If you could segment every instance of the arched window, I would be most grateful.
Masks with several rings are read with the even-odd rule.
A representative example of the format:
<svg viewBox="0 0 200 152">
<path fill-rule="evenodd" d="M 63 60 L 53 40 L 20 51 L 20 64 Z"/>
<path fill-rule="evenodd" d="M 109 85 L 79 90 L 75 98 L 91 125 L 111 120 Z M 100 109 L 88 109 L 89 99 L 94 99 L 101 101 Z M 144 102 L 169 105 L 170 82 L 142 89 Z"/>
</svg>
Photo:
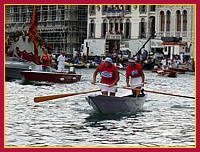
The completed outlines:
<svg viewBox="0 0 200 152">
<path fill-rule="evenodd" d="M 123 27 L 124 29 L 123 24 L 123 20 L 120 20 L 120 34 L 124 33 L 123 32 Z"/>
<path fill-rule="evenodd" d="M 164 12 L 162 10 L 160 13 L 160 31 L 164 31 L 165 20 L 164 17 Z"/>
<path fill-rule="evenodd" d="M 141 19 L 140 27 L 140 31 L 141 35 L 140 33 L 141 37 L 140 35 L 141 38 L 146 38 L 146 23 L 144 18 Z"/>
<path fill-rule="evenodd" d="M 118 23 L 118 19 L 115 19 L 114 23 L 115 25 L 115 31 L 114 29 L 115 35 L 118 31 L 118 27 L 119 29 Z"/>
<path fill-rule="evenodd" d="M 131 36 L 131 24 L 129 19 L 127 19 L 125 25 L 126 29 L 125 27 L 126 30 L 125 31 L 125 38 L 130 38 Z"/>
<path fill-rule="evenodd" d="M 146 13 L 146 6 L 144 5 L 140 5 L 139 8 L 139 12 L 142 14 Z"/>
<path fill-rule="evenodd" d="M 171 15 L 170 11 L 167 11 L 166 16 L 167 17 L 166 20 L 167 24 L 166 22 L 166 31 L 170 31 L 170 27 L 171 19 Z"/>
<path fill-rule="evenodd" d="M 177 11 L 176 12 L 176 23 L 177 29 L 175 30 L 180 31 L 181 31 L 181 14 L 179 10 Z"/>
<path fill-rule="evenodd" d="M 187 31 L 187 11 L 185 9 L 183 12 L 183 31 Z"/>
<path fill-rule="evenodd" d="M 90 15 L 95 15 L 95 5 L 90 5 L 89 8 Z"/>
<path fill-rule="evenodd" d="M 114 29 L 113 28 L 114 24 L 112 23 L 114 22 L 111 18 L 109 21 L 109 33 L 112 34 L 113 34 Z"/>
<path fill-rule="evenodd" d="M 90 24 L 89 25 L 89 37 L 93 37 L 94 39 L 95 35 L 95 25 L 94 20 L 91 20 Z"/>
<path fill-rule="evenodd" d="M 107 31 L 108 33 L 107 28 L 107 21 L 108 20 L 104 19 L 101 27 L 102 28 L 101 32 L 102 30 L 102 37 L 105 37 L 106 33 Z"/>
</svg>

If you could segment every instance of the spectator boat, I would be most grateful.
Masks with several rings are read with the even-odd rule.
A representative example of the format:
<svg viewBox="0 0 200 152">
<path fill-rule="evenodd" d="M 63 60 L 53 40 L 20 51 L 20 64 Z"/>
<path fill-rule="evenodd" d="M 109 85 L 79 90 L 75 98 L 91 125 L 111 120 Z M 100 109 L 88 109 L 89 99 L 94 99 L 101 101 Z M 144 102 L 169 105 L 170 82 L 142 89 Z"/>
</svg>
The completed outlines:
<svg viewBox="0 0 200 152">
<path fill-rule="evenodd" d="M 12 57 L 6 56 L 5 65 L 5 80 L 8 81 L 14 79 L 21 79 L 22 77 L 23 76 L 19 73 L 22 71 L 29 71 L 35 68 L 35 64 L 32 62 L 27 61 L 19 59 L 16 57 Z"/>
<path fill-rule="evenodd" d="M 51 72 L 35 71 L 22 71 L 21 74 L 23 76 L 22 80 L 25 81 L 41 82 L 45 82 L 62 83 L 72 83 L 77 82 L 81 80 L 81 75 L 73 73 L 57 72 Z"/>
</svg>

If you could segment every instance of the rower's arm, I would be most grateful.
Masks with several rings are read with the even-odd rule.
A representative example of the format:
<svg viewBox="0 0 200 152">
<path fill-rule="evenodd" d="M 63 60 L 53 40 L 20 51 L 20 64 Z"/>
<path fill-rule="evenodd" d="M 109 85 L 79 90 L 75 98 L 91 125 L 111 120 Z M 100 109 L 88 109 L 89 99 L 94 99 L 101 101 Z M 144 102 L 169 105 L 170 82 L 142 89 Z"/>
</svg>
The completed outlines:
<svg viewBox="0 0 200 152">
<path fill-rule="evenodd" d="M 93 80 L 92 84 L 95 84 L 96 82 L 96 77 L 98 73 L 98 66 L 93 75 Z"/>
<path fill-rule="evenodd" d="M 119 80 L 119 73 L 117 69 L 114 70 L 114 71 L 116 78 L 114 82 L 113 83 L 114 86 Z"/>
<path fill-rule="evenodd" d="M 128 87 L 129 85 L 129 76 L 126 76 L 126 83 Z"/>
<path fill-rule="evenodd" d="M 145 77 L 144 73 L 142 72 L 144 71 L 141 71 L 142 81 L 142 83 L 144 83 Z"/>
<path fill-rule="evenodd" d="M 40 58 L 40 62 L 43 63 L 42 56 L 41 54 Z"/>
</svg>

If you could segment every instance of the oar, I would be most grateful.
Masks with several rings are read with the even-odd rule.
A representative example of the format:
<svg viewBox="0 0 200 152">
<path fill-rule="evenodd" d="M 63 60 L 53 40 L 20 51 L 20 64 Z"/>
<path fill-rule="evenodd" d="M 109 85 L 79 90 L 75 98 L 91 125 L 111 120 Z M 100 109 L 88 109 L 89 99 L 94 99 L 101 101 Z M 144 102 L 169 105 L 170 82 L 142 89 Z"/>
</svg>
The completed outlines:
<svg viewBox="0 0 200 152">
<path fill-rule="evenodd" d="M 119 71 L 118 71 L 120 74 L 126 77 L 126 75 Z"/>
<path fill-rule="evenodd" d="M 62 94 L 54 95 L 46 96 L 36 97 L 34 98 L 34 102 L 41 102 L 45 101 L 50 100 L 61 98 L 71 96 L 82 94 L 87 94 L 88 93 L 101 91 L 99 89 L 98 90 L 94 90 L 83 92 L 79 92 L 66 94 Z"/>
<path fill-rule="evenodd" d="M 174 94 L 163 92 L 154 91 L 150 90 L 145 90 L 143 91 L 153 93 L 160 94 L 173 96 L 182 97 L 186 98 L 195 99 L 195 97 L 186 96 Z M 136 89 L 128 87 L 123 87 L 124 89 L 135 90 L 139 90 L 141 89 Z"/>
</svg>

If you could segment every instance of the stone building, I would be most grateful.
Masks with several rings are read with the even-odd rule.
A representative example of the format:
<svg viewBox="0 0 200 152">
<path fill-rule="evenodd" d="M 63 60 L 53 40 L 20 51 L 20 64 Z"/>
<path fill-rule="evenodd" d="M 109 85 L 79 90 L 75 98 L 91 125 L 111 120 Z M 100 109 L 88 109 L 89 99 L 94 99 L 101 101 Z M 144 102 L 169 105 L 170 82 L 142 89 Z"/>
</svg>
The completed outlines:
<svg viewBox="0 0 200 152">
<path fill-rule="evenodd" d="M 188 48 L 186 53 L 194 58 L 195 46 L 195 5 L 90 5 L 88 11 L 88 15 L 87 38 L 90 39 L 94 38 L 95 39 L 103 38 L 120 39 L 122 44 L 127 42 L 131 40 L 142 39 L 147 39 L 152 35 L 152 39 L 156 39 L 161 40 L 162 37 L 181 37 L 182 40 L 181 43 L 184 43 Z M 154 35 L 154 31 L 157 33 Z"/>
<path fill-rule="evenodd" d="M 86 37 L 87 31 L 87 12 L 88 6 L 86 5 L 37 5 L 38 25 L 38 32 L 40 39 L 44 40 L 44 44 L 45 43 L 52 46 L 54 53 L 60 53 L 61 51 L 65 51 L 69 54 L 71 54 L 73 49 L 78 50 Z M 14 35 L 16 31 L 22 31 L 27 33 L 29 26 L 33 10 L 33 5 L 5 5 L 5 32 L 6 40 Z"/>
</svg>

